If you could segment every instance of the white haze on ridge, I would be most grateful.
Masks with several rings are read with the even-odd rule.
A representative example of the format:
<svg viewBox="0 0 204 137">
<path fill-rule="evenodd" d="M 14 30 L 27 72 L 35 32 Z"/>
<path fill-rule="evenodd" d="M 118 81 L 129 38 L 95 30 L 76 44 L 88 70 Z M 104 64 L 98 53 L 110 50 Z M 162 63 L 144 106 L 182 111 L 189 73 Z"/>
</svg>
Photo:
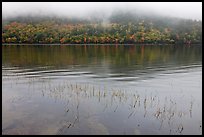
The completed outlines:
<svg viewBox="0 0 204 137">
<path fill-rule="evenodd" d="M 139 11 L 142 13 L 153 14 L 157 14 L 167 16 L 183 18 L 190 19 L 202 20 L 202 2 L 2 2 L 2 14 L 3 18 L 8 17 L 14 17 L 20 15 L 51 15 L 64 16 L 79 17 L 83 17 L 85 18 L 90 16 L 91 15 L 104 17 L 105 18 L 111 15 L 111 13 L 115 10 L 119 10 L 135 12 Z"/>
</svg>

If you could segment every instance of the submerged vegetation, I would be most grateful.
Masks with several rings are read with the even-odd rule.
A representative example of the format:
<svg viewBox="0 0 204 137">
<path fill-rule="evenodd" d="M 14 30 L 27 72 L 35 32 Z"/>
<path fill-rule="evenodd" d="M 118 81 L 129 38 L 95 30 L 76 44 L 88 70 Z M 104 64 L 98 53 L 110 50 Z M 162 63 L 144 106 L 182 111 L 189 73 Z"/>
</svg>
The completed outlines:
<svg viewBox="0 0 204 137">
<path fill-rule="evenodd" d="M 107 128 L 114 128 L 99 120 L 95 120 L 94 116 L 100 116 L 100 114 L 105 115 L 109 120 L 111 117 L 120 117 L 120 113 L 124 111 L 123 115 L 125 120 L 129 122 L 128 124 L 121 121 L 119 121 L 125 125 L 123 126 L 115 126 L 119 129 L 124 130 L 123 127 L 131 124 L 135 127 L 130 130 L 134 130 L 138 129 L 139 132 L 134 132 L 134 134 L 144 134 L 142 128 L 143 126 L 146 130 L 150 130 L 144 126 L 150 123 L 143 122 L 137 119 L 141 119 L 144 121 L 153 119 L 155 125 L 150 125 L 155 133 L 160 134 L 166 133 L 167 134 L 175 134 L 179 135 L 186 134 L 188 127 L 185 123 L 185 120 L 189 121 L 195 115 L 195 111 L 192 116 L 192 111 L 196 109 L 195 105 L 196 101 L 194 97 L 190 97 L 179 94 L 179 97 L 175 98 L 168 94 L 165 96 L 160 95 L 155 91 L 147 94 L 142 91 L 134 90 L 129 90 L 121 88 L 113 88 L 100 85 L 93 85 L 89 83 L 77 83 L 67 80 L 59 83 L 55 81 L 55 82 L 49 79 L 40 79 L 36 77 L 31 77 L 33 78 L 28 78 L 27 85 L 28 83 L 26 92 L 32 92 L 32 86 L 36 86 L 36 82 L 40 82 L 43 84 L 39 84 L 40 90 L 35 89 L 35 94 L 31 93 L 33 94 L 18 96 L 14 96 L 8 100 L 9 102 L 16 103 L 21 103 L 26 102 L 31 99 L 34 100 L 34 96 L 37 94 L 44 98 L 51 100 L 55 100 L 55 104 L 60 103 L 59 112 L 64 114 L 62 119 L 56 117 L 56 122 L 53 124 L 58 126 L 55 130 L 51 130 L 53 134 L 73 134 L 77 132 L 76 128 L 81 128 L 80 125 L 86 124 L 84 128 L 90 135 L 93 131 L 91 130 L 96 130 L 97 134 L 112 134 L 114 133 Z M 35 130 L 29 130 L 33 125 L 26 129 L 21 125 L 15 130 L 11 128 L 6 128 L 2 129 L 2 134 L 15 134 L 19 131 L 27 134 L 31 134 L 36 132 L 37 134 L 41 133 L 41 129 Z M 13 88 L 18 85 L 22 84 L 22 80 L 26 79 L 20 76 L 16 76 L 16 81 Z M 196 128 L 199 128 L 200 124 L 201 123 L 197 123 Z M 55 106 L 51 110 L 57 110 Z M 117 132 L 122 134 L 122 131 Z M 93 108 L 100 108 L 98 110 Z M 187 105 L 183 105 L 184 102 Z M 99 129 L 103 127 L 103 130 Z"/>
<path fill-rule="evenodd" d="M 55 17 L 19 17 L 15 18 L 3 19 L 2 38 L 2 43 L 28 43 L 51 44 L 55 43 L 62 44 L 91 44 L 89 43 L 98 44 L 125 44 L 148 43 L 152 44 L 159 43 L 180 43 L 185 44 L 198 43 L 202 43 L 202 21 L 191 20 L 176 18 L 165 17 L 155 16 L 139 16 L 135 14 L 127 13 L 119 13 L 115 14 L 112 14 L 109 18 L 105 19 L 97 18 L 79 19 L 75 19 Z"/>
</svg>

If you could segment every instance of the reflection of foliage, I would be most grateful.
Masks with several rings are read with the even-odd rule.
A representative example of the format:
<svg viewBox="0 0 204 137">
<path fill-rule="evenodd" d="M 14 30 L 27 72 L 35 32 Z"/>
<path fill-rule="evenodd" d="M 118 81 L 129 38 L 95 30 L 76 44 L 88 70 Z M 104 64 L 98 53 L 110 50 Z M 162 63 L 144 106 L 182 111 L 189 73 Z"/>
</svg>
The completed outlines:
<svg viewBox="0 0 204 137">
<path fill-rule="evenodd" d="M 112 67 L 116 67 L 125 68 L 129 66 L 141 67 L 146 65 L 148 66 L 155 65 L 159 62 L 162 64 L 170 64 L 168 63 L 178 64 L 182 63 L 183 64 L 191 62 L 199 61 L 201 60 L 202 52 L 201 48 L 198 46 L 194 46 L 188 47 L 179 45 L 175 46 L 121 46 L 111 46 L 105 45 L 95 46 L 87 45 L 85 46 L 2 46 L 2 61 L 4 65 L 9 64 L 13 66 L 34 66 L 38 65 L 43 66 L 64 66 L 77 64 L 84 65 L 99 64 L 105 63 Z"/>
<path fill-rule="evenodd" d="M 3 23 L 2 40 L 3 43 L 56 43 L 67 44 L 74 43 L 72 44 L 93 43 L 102 43 L 100 44 L 107 43 L 202 43 L 202 22 L 200 21 L 187 20 L 183 19 L 166 18 L 162 19 L 158 18 L 147 18 L 135 20 L 131 19 L 128 14 L 123 16 L 128 20 L 121 19 L 119 15 L 114 15 L 110 17 L 110 23 L 104 24 L 103 22 L 73 21 L 65 21 L 59 22 L 60 19 L 53 18 L 53 20 L 47 19 L 36 21 L 34 21 L 38 19 L 22 19 L 23 20 L 15 19 L 7 23 Z"/>
</svg>

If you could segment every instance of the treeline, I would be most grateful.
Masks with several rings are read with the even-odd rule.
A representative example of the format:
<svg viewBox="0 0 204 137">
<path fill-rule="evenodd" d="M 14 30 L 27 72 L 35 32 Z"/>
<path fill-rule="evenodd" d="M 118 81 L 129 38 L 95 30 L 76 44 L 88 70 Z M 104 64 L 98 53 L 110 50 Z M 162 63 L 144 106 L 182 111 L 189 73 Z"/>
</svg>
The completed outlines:
<svg viewBox="0 0 204 137">
<path fill-rule="evenodd" d="M 50 44 L 54 43 L 69 44 L 91 44 L 89 43 L 98 44 L 116 44 L 114 43 L 123 44 L 146 43 L 154 44 L 155 43 L 183 43 L 187 44 L 196 43 L 202 43 L 202 21 L 191 20 L 175 18 L 155 16 L 139 16 L 129 13 L 116 13 L 118 14 L 113 14 L 105 20 L 102 18 L 96 18 L 84 19 L 70 18 L 48 17 L 23 17 L 13 18 L 7 19 L 2 21 L 2 43 L 33 43 Z"/>
</svg>

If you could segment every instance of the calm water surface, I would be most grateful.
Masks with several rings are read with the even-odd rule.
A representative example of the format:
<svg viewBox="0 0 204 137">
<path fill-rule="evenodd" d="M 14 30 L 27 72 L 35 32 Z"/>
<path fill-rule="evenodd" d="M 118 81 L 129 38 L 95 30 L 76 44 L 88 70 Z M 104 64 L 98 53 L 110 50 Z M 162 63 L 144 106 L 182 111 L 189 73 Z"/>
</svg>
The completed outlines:
<svg viewBox="0 0 204 137">
<path fill-rule="evenodd" d="M 113 46 L 81 45 L 73 46 L 58 46 L 28 45 L 14 46 L 2 46 L 2 134 L 202 134 L 202 50 L 201 46 L 169 45 L 139 46 L 127 46 L 123 45 Z"/>
</svg>

